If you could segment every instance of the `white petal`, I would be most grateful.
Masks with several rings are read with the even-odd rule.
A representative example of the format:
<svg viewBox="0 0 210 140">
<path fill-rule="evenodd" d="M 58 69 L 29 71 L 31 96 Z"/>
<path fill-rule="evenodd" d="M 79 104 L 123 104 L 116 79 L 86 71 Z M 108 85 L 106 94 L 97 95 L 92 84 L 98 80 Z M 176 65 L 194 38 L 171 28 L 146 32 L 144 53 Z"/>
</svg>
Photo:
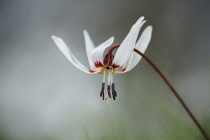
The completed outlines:
<svg viewBox="0 0 210 140">
<path fill-rule="evenodd" d="M 106 48 L 110 47 L 110 46 L 113 42 L 114 41 L 114 37 L 112 37 L 110 38 L 106 41 L 97 47 L 91 52 L 91 56 L 92 62 L 101 62 L 102 65 L 103 63 L 103 54 Z"/>
<path fill-rule="evenodd" d="M 79 62 L 75 57 L 67 46 L 62 39 L 55 36 L 51 36 L 51 38 L 52 38 L 59 49 L 67 58 L 72 64 L 80 70 L 86 73 L 90 73 L 88 69 Z"/>
<path fill-rule="evenodd" d="M 94 43 L 93 42 L 90 37 L 89 33 L 85 30 L 83 31 L 85 43 L 86 49 L 86 53 L 88 58 L 89 64 L 91 68 L 91 69 L 95 68 L 93 63 L 90 57 L 91 52 L 95 47 Z"/>
<path fill-rule="evenodd" d="M 140 17 L 134 25 L 133 25 L 125 39 L 123 41 L 116 53 L 115 56 L 114 61 L 113 59 L 113 64 L 114 64 L 118 65 L 122 67 L 127 61 L 130 57 L 133 50 L 135 46 L 139 31 L 140 31 L 140 29 L 145 22 L 144 20 L 143 22 L 144 17 Z"/>
<path fill-rule="evenodd" d="M 148 26 L 143 32 L 136 44 L 135 48 L 141 52 L 142 53 L 144 53 L 146 50 L 148 46 L 151 39 L 152 31 L 153 27 L 152 29 L 152 26 Z M 130 61 L 128 65 L 128 67 L 126 71 L 129 71 L 133 69 L 140 61 L 142 57 L 143 56 L 138 55 L 137 53 L 133 52 L 132 57 L 131 55 Z"/>
</svg>

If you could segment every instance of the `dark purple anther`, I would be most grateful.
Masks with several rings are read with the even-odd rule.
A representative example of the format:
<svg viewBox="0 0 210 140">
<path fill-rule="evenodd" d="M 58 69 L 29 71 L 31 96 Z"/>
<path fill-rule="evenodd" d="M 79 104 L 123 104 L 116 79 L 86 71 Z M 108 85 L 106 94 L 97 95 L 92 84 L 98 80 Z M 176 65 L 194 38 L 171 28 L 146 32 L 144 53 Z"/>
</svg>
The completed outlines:
<svg viewBox="0 0 210 140">
<path fill-rule="evenodd" d="M 110 89 L 110 85 L 108 85 L 107 88 L 108 95 L 111 99 Z"/>
<path fill-rule="evenodd" d="M 117 98 L 117 92 L 115 90 L 115 85 L 116 84 L 112 83 L 112 94 L 114 101 L 116 96 Z"/>
<path fill-rule="evenodd" d="M 101 87 L 100 97 L 102 97 L 104 101 L 104 93 L 105 83 L 102 83 L 102 89 Z"/>
<path fill-rule="evenodd" d="M 113 96 L 113 99 L 116 100 L 115 96 Z"/>
<path fill-rule="evenodd" d="M 102 100 L 104 100 L 104 93 L 102 96 Z"/>
</svg>

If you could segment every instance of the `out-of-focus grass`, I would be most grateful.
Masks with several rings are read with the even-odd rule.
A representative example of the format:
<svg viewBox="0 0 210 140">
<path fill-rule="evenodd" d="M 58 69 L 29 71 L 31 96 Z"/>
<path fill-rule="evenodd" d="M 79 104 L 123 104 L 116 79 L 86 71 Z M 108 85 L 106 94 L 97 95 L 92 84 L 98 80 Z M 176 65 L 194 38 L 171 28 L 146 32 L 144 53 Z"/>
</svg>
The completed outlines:
<svg viewBox="0 0 210 140">
<path fill-rule="evenodd" d="M 204 138 L 182 107 L 179 105 L 178 101 L 169 101 L 165 99 L 152 89 L 151 88 L 151 92 L 147 92 L 144 94 L 139 95 L 135 95 L 126 101 L 130 104 L 118 107 L 119 102 L 123 102 L 125 101 L 119 101 L 113 102 L 109 104 L 104 103 L 98 111 L 97 110 L 86 112 L 85 111 L 72 122 L 71 120 L 65 120 L 65 130 L 62 127 L 64 126 L 59 126 L 60 131 L 64 131 L 60 133 L 60 137 L 61 136 L 65 135 L 62 140 L 71 139 L 74 134 L 74 130 L 79 135 L 80 139 L 87 140 L 205 140 Z M 201 121 L 199 120 L 206 130 L 208 132 L 210 132 L 208 128 L 207 128 L 210 121 L 207 119 L 203 119 L 206 121 Z M 79 127 L 74 129 L 68 129 L 76 124 Z M 131 99 L 133 101 L 134 105 L 130 102 Z M 65 134 L 69 131 L 69 135 Z M 126 110 L 122 109 L 124 106 Z M 140 102 L 136 102 L 137 99 Z M 147 102 L 143 102 L 144 99 Z M 151 95 L 153 96 L 151 99 Z"/>
<path fill-rule="evenodd" d="M 195 140 L 205 140 L 204 138 L 197 129 L 195 130 L 194 126 L 186 126 L 183 121 L 184 120 L 180 120 L 180 118 L 174 118 L 174 121 L 170 120 L 171 121 L 170 126 L 168 126 L 168 129 L 166 126 L 164 127 L 160 125 L 159 130 L 151 129 L 152 130 L 145 133 L 146 132 L 140 132 L 140 130 L 138 134 L 133 135 L 128 133 L 130 133 L 131 132 L 126 132 L 126 126 L 122 127 L 118 127 L 117 129 L 113 129 L 113 124 L 109 123 L 108 123 L 110 127 L 106 127 L 102 126 L 102 128 L 100 131 L 100 132 L 97 131 L 96 133 L 100 133 L 100 136 L 102 136 L 98 139 L 105 140 L 150 140 Z M 84 140 L 95 140 L 98 138 L 93 138 L 95 137 L 87 132 L 90 132 L 86 129 L 84 129 Z M 168 120 L 166 120 L 166 121 L 170 121 Z M 141 127 L 143 126 L 138 126 Z"/>
</svg>

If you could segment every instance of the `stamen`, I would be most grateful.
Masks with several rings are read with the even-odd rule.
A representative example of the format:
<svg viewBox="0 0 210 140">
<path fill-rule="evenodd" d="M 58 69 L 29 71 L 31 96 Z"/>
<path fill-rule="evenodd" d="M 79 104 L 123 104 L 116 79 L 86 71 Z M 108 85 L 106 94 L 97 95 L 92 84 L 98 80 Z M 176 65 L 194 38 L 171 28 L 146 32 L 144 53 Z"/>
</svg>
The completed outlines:
<svg viewBox="0 0 210 140">
<path fill-rule="evenodd" d="M 106 74 L 106 70 L 104 70 L 103 73 L 103 83 L 105 83 Z"/>
<path fill-rule="evenodd" d="M 101 87 L 100 98 L 101 96 L 104 101 L 104 93 L 105 83 L 102 83 L 102 89 Z"/>
<path fill-rule="evenodd" d="M 101 90 L 100 94 L 100 98 L 101 96 L 104 101 L 104 93 L 105 85 L 106 71 L 104 69 L 103 74 L 103 81 Z"/>
<path fill-rule="evenodd" d="M 117 92 L 115 90 L 114 77 L 114 73 L 112 68 L 111 76 L 111 80 L 112 92 L 112 96 L 115 101 L 117 99 L 114 97 L 117 97 Z"/>
<path fill-rule="evenodd" d="M 108 95 L 111 99 L 110 89 L 110 85 L 108 85 L 107 88 Z"/>
<path fill-rule="evenodd" d="M 112 94 L 114 101 L 116 96 L 117 98 L 117 92 L 115 90 L 115 85 L 116 84 L 112 83 Z"/>
<path fill-rule="evenodd" d="M 102 100 L 104 100 L 104 93 L 102 96 Z"/>
</svg>

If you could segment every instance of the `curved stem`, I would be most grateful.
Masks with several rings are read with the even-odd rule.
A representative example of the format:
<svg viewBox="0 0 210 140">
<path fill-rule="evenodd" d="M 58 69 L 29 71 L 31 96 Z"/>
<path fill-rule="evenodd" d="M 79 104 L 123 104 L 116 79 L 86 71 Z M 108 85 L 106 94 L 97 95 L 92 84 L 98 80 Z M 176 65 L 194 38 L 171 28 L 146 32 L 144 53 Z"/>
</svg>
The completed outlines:
<svg viewBox="0 0 210 140">
<path fill-rule="evenodd" d="M 175 96 L 184 108 L 185 110 L 188 114 L 199 129 L 203 135 L 206 139 L 206 140 L 210 140 L 207 134 L 200 124 L 195 117 L 188 107 L 185 103 L 181 97 L 172 85 L 168 80 L 159 69 L 150 59 L 138 50 L 136 49 L 134 49 L 134 51 L 143 57 L 155 70 L 160 76 L 168 86 L 171 90 Z"/>
<path fill-rule="evenodd" d="M 164 75 L 154 63 L 145 55 L 138 50 L 136 49 L 134 49 L 134 51 L 145 59 L 155 70 L 160 76 L 163 80 L 168 86 L 171 90 L 175 96 L 181 104 L 190 117 L 198 128 L 205 138 L 206 140 L 210 140 L 207 134 L 203 128 L 195 117 L 186 104 L 178 93 L 172 85 Z M 109 51 L 110 53 L 116 48 L 120 46 L 120 44 L 116 44 L 118 45 L 114 45 Z"/>
</svg>

